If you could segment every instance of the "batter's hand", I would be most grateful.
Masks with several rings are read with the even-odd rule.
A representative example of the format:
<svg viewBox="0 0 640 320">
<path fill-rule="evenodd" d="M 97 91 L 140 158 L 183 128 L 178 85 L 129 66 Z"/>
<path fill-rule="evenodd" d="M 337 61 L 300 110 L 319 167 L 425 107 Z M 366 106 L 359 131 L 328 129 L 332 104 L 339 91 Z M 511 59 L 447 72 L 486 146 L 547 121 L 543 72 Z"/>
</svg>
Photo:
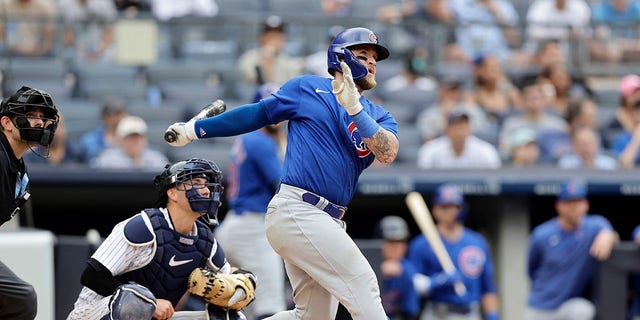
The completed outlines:
<svg viewBox="0 0 640 320">
<path fill-rule="evenodd" d="M 196 135 L 194 126 L 196 121 L 189 121 L 187 122 L 177 122 L 169 126 L 168 129 L 176 133 L 176 140 L 172 142 L 167 142 L 172 146 L 181 147 L 189 143 L 194 140 L 198 139 L 197 135 Z"/>
<path fill-rule="evenodd" d="M 350 69 L 346 62 L 342 61 L 341 66 L 343 74 L 343 80 L 341 83 L 335 79 L 331 81 L 333 92 L 336 96 L 338 101 L 346 110 L 349 115 L 353 116 L 360 112 L 363 108 L 359 101 L 360 95 L 357 89 Z"/>
</svg>

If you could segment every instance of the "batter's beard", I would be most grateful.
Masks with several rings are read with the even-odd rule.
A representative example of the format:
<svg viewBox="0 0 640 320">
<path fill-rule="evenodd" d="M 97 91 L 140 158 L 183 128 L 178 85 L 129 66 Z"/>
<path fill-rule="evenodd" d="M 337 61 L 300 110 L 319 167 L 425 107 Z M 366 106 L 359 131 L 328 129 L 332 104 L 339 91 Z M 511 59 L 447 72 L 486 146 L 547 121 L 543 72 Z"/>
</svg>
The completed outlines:
<svg viewBox="0 0 640 320">
<path fill-rule="evenodd" d="M 368 73 L 365 77 L 355 80 L 356 86 L 357 85 L 363 90 L 370 90 L 376 87 L 377 83 L 374 75 L 370 73 Z"/>
</svg>

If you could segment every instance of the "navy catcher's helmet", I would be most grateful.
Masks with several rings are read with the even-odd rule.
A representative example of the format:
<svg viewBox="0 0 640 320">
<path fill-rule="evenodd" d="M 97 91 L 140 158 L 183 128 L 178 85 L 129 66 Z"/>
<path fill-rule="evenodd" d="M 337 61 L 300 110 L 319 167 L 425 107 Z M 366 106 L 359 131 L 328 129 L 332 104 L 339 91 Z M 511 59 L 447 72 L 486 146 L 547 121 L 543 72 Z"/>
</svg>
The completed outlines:
<svg viewBox="0 0 640 320">
<path fill-rule="evenodd" d="M 166 191 L 171 188 L 175 187 L 179 190 L 185 191 L 191 207 L 194 212 L 206 212 L 209 217 L 208 223 L 213 223 L 217 222 L 217 212 L 221 199 L 224 188 L 222 185 L 222 172 L 214 162 L 205 159 L 193 158 L 188 160 L 167 165 L 162 173 L 154 178 L 154 184 L 159 193 L 158 205 L 163 206 L 167 204 L 167 196 Z M 184 187 L 194 178 L 206 178 L 207 182 L 204 186 L 210 190 L 211 194 L 208 198 L 203 197 L 197 190 L 197 185 L 189 189 Z"/>
<path fill-rule="evenodd" d="M 353 54 L 348 48 L 358 45 L 365 44 L 373 45 L 376 49 L 377 53 L 377 61 L 381 61 L 389 57 L 389 52 L 387 48 L 378 43 L 378 37 L 370 30 L 366 28 L 358 27 L 344 30 L 336 35 L 329 46 L 327 55 L 328 67 L 328 72 L 333 76 L 336 70 L 342 72 L 339 61 L 343 60 L 348 64 L 351 69 L 354 80 L 362 78 L 368 74 L 367 67 L 362 64 Z"/>
<path fill-rule="evenodd" d="M 36 142 L 43 146 L 49 146 L 54 136 L 59 120 L 58 111 L 50 95 L 45 91 L 25 86 L 23 86 L 11 96 L 4 99 L 0 105 L 0 116 L 8 116 L 14 119 L 14 124 L 19 130 L 21 139 L 26 141 Z M 44 127 L 31 127 L 26 115 L 26 113 L 40 107 L 45 117 L 42 119 L 44 123 Z"/>
</svg>

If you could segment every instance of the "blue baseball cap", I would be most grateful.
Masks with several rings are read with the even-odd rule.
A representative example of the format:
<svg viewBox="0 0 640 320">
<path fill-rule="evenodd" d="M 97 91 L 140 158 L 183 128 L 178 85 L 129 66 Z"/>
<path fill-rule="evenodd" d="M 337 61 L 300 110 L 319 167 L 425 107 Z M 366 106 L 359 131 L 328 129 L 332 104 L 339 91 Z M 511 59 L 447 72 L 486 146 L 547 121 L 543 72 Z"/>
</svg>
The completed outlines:
<svg viewBox="0 0 640 320">
<path fill-rule="evenodd" d="M 433 198 L 433 205 L 456 205 L 462 207 L 464 203 L 464 197 L 462 192 L 460 188 L 452 184 L 444 184 L 439 187 L 436 191 Z"/>
<path fill-rule="evenodd" d="M 561 185 L 560 191 L 557 196 L 557 201 L 565 201 L 583 199 L 587 198 L 587 188 L 585 184 L 578 181 L 572 180 L 566 182 Z"/>
</svg>

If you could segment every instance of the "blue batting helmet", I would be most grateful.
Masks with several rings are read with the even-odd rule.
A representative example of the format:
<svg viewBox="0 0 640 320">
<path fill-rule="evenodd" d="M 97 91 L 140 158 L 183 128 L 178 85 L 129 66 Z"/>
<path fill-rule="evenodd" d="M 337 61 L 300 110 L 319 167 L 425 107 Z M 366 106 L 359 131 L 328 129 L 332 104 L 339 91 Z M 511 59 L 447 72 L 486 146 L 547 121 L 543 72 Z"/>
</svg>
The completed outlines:
<svg viewBox="0 0 640 320">
<path fill-rule="evenodd" d="M 366 28 L 359 27 L 346 29 L 336 35 L 329 46 L 327 55 L 328 67 L 328 72 L 333 76 L 336 70 L 342 72 L 339 61 L 343 60 L 348 64 L 351 69 L 354 80 L 362 78 L 368 74 L 367 67 L 362 64 L 359 60 L 348 48 L 356 45 L 369 44 L 374 46 L 377 52 L 377 61 L 381 61 L 389 57 L 389 52 L 387 48 L 379 44 L 377 36 L 370 30 Z"/>
<path fill-rule="evenodd" d="M 458 186 L 451 184 L 446 183 L 440 186 L 436 191 L 433 197 L 433 205 L 455 205 L 461 208 L 457 218 L 459 221 L 463 221 L 466 218 L 467 210 L 464 199 L 464 195 L 462 191 Z"/>
</svg>

